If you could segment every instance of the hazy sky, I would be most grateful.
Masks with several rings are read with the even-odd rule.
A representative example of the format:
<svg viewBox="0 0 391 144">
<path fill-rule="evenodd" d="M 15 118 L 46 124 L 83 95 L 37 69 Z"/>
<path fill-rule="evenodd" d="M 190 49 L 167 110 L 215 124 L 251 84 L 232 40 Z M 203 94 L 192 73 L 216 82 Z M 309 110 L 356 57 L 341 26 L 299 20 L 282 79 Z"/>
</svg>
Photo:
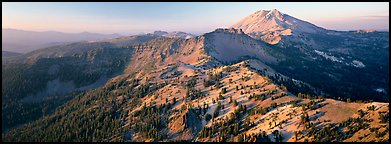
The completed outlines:
<svg viewBox="0 0 391 144">
<path fill-rule="evenodd" d="M 253 3 L 247 2 L 205 3 L 197 2 L 193 3 L 183 2 L 168 2 L 162 3 L 142 2 L 107 3 L 109 2 L 93 3 L 6 3 L 2 2 L 2 28 L 12 28 L 25 30 L 44 31 L 78 32 L 116 33 L 123 34 L 134 34 L 151 32 L 155 30 L 176 31 L 184 31 L 199 34 L 211 31 L 220 27 L 228 27 L 246 16 L 251 14 L 259 10 L 264 10 L 277 9 L 282 12 L 303 20 L 308 21 L 314 24 L 327 29 L 342 30 L 365 29 L 369 28 L 374 29 L 389 29 L 389 2 L 358 3 L 302 2 L 259 2 Z"/>
</svg>

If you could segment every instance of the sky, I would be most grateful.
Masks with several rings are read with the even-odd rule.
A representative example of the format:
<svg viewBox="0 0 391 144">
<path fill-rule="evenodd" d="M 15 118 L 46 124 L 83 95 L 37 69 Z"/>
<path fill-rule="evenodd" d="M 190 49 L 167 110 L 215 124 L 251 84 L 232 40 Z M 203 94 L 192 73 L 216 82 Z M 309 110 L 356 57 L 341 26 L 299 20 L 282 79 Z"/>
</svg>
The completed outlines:
<svg viewBox="0 0 391 144">
<path fill-rule="evenodd" d="M 370 3 L 358 2 L 335 3 L 329 2 L 227 2 L 166 2 L 162 3 L 152 2 L 115 2 L 111 3 L 107 2 L 85 3 L 81 2 L 77 3 L 18 3 L 2 2 L 2 28 L 8 28 L 37 31 L 56 31 L 72 33 L 84 32 L 130 34 L 138 34 L 152 32 L 156 30 L 189 32 L 195 34 L 200 34 L 212 31 L 217 28 L 222 28 L 229 27 L 247 16 L 260 10 L 267 10 L 276 9 L 281 12 L 306 21 L 327 29 L 338 30 L 351 30 L 364 29 L 389 30 L 389 2 L 374 2 Z"/>
</svg>

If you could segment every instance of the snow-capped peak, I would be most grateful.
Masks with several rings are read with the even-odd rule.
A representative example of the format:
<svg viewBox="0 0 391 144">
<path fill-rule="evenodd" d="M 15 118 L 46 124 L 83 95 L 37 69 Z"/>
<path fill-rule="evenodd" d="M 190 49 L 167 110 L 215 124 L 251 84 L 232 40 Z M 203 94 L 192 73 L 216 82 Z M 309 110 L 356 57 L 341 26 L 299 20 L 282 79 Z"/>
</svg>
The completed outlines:
<svg viewBox="0 0 391 144">
<path fill-rule="evenodd" d="M 281 21 L 282 19 L 282 17 L 283 13 L 282 13 L 276 9 L 275 9 L 271 11 L 269 11 L 267 15 L 272 16 L 273 16 L 280 19 Z"/>
<path fill-rule="evenodd" d="M 273 44 L 278 43 L 281 39 L 280 35 L 291 35 L 295 33 L 299 34 L 300 33 L 315 33 L 324 30 L 324 29 L 316 26 L 312 24 L 293 17 L 288 15 L 281 12 L 276 9 L 271 10 L 261 10 L 254 13 L 244 18 L 230 28 L 242 29 L 244 33 L 248 34 L 254 38 L 258 39 L 262 39 L 267 42 Z"/>
</svg>

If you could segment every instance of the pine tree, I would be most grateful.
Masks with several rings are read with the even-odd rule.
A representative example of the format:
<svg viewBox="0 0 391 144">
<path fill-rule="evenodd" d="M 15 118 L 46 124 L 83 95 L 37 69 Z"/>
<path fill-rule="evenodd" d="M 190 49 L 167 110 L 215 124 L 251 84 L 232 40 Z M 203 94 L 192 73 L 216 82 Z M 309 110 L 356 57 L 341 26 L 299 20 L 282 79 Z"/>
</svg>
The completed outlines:
<svg viewBox="0 0 391 144">
<path fill-rule="evenodd" d="M 351 102 L 351 99 L 349 98 L 348 97 L 346 101 L 349 103 Z"/>
<path fill-rule="evenodd" d="M 243 137 L 241 133 L 238 137 L 238 141 L 237 139 L 238 142 L 243 142 Z"/>
<path fill-rule="evenodd" d="M 224 88 L 226 87 L 222 88 L 221 93 L 224 94 L 226 93 L 226 88 Z"/>
<path fill-rule="evenodd" d="M 209 114 L 206 114 L 205 119 L 207 122 L 213 117 Z"/>
<path fill-rule="evenodd" d="M 176 102 L 176 98 L 174 96 L 173 100 L 173 104 L 177 103 Z"/>
<path fill-rule="evenodd" d="M 223 98 L 222 94 L 220 92 L 219 96 L 219 100 L 222 100 Z"/>
<path fill-rule="evenodd" d="M 239 132 L 239 127 L 237 123 L 235 124 L 234 125 L 234 135 L 237 135 Z"/>
<path fill-rule="evenodd" d="M 279 141 L 281 142 L 283 140 L 283 136 L 281 130 L 279 133 Z"/>
</svg>

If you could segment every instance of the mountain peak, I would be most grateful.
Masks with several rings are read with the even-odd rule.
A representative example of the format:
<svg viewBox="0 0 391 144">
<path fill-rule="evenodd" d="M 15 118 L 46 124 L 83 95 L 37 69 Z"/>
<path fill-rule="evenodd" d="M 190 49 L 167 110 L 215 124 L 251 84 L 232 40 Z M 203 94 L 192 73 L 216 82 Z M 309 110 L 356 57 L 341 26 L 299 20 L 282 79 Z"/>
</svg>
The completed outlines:
<svg viewBox="0 0 391 144">
<path fill-rule="evenodd" d="M 240 21 L 232 26 L 230 28 L 238 28 L 242 29 L 244 33 L 248 34 L 252 37 L 257 39 L 261 39 L 271 44 L 277 44 L 281 39 L 280 35 L 292 35 L 302 33 L 314 33 L 325 30 L 324 29 L 302 20 L 293 17 L 283 13 L 276 9 L 271 10 L 261 10 L 254 13 L 244 18 Z"/>
<path fill-rule="evenodd" d="M 274 9 L 268 13 L 271 14 L 275 16 L 281 16 L 284 14 L 282 13 L 276 9 Z"/>
<path fill-rule="evenodd" d="M 160 36 L 162 36 L 166 34 L 168 34 L 168 32 L 160 30 L 156 30 L 158 31 L 154 31 L 152 34 Z"/>
<path fill-rule="evenodd" d="M 181 38 L 188 39 L 194 37 L 195 37 L 195 35 L 188 33 L 180 31 L 174 31 L 172 32 L 164 35 L 162 36 L 173 38 Z"/>
<path fill-rule="evenodd" d="M 274 10 L 260 10 L 252 14 L 252 16 L 255 15 L 259 16 L 272 15 L 278 16 L 283 15 L 283 13 L 276 9 L 272 9 Z"/>
</svg>

